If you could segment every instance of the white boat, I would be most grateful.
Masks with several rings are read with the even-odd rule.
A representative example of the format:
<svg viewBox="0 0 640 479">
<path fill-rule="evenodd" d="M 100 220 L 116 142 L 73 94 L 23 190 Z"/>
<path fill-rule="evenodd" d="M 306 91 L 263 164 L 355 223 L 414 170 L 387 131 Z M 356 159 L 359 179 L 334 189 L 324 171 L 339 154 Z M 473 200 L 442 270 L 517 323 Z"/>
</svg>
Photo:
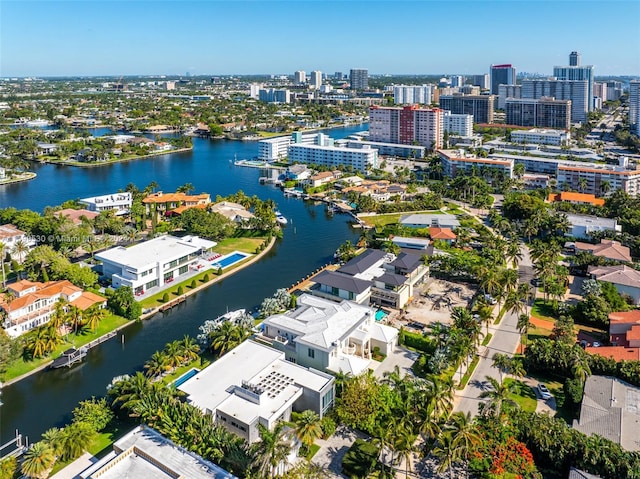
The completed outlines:
<svg viewBox="0 0 640 479">
<path fill-rule="evenodd" d="M 288 222 L 287 218 L 283 216 L 281 212 L 279 211 L 275 211 L 276 219 L 277 222 L 282 225 L 286 225 Z"/>
<path fill-rule="evenodd" d="M 239 310 L 229 311 L 224 314 L 213 320 L 215 324 L 220 324 L 226 321 L 231 321 L 236 323 L 245 315 L 246 311 L 245 309 L 237 309 Z"/>
<path fill-rule="evenodd" d="M 52 125 L 50 124 L 52 123 L 47 120 L 41 119 L 34 119 L 36 120 L 31 120 L 27 122 L 26 121 L 26 126 L 31 127 L 44 127 Z"/>
</svg>

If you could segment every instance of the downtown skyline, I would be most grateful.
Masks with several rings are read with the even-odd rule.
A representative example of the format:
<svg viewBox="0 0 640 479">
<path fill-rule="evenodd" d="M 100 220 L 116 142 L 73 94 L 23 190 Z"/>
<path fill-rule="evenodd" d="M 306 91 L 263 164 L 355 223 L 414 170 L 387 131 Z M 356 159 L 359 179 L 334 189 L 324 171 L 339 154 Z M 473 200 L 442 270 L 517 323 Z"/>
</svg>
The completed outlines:
<svg viewBox="0 0 640 479">
<path fill-rule="evenodd" d="M 511 63 L 520 72 L 551 74 L 554 65 L 567 65 L 570 51 L 581 51 L 583 65 L 594 65 L 596 75 L 640 75 L 640 3 L 631 1 L 595 2 L 547 1 L 447 2 L 416 1 L 402 2 L 374 1 L 370 2 L 204 1 L 193 2 L 100 0 L 85 2 L 0 0 L 0 77 L 167 75 L 291 74 L 296 70 L 348 73 L 350 68 L 365 68 L 372 74 L 471 74 L 488 73 L 490 64 Z"/>
</svg>

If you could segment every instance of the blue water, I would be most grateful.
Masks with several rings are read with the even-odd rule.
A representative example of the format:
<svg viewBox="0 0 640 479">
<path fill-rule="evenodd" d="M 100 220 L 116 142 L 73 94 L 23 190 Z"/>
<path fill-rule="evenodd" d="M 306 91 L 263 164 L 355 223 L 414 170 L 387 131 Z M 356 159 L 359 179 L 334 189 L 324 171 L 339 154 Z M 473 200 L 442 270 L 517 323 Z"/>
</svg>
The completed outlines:
<svg viewBox="0 0 640 479">
<path fill-rule="evenodd" d="M 54 426 L 62 426 L 71 419 L 71 412 L 78 402 L 94 396 L 104 396 L 106 386 L 114 376 L 133 373 L 141 369 L 153 352 L 164 348 L 165 344 L 188 335 L 195 337 L 199 332 L 199 326 L 207 319 L 213 319 L 230 310 L 244 308 L 250 311 L 259 306 L 264 298 L 273 295 L 278 288 L 288 288 L 311 272 L 332 261 L 335 250 L 347 239 L 356 244 L 360 231 L 351 228 L 349 215 L 330 215 L 322 204 L 283 196 L 282 191 L 272 185 L 259 185 L 260 169 L 233 166 L 233 157 L 248 158 L 258 155 L 258 144 L 251 142 L 238 142 L 195 138 L 193 151 L 88 169 L 42 164 L 31 164 L 38 177 L 32 181 L 0 187 L 0 207 L 28 208 L 40 212 L 48 205 L 57 205 L 70 198 L 80 198 L 115 192 L 131 182 L 142 188 L 155 180 L 163 191 L 175 191 L 177 186 L 190 182 L 194 184 L 197 192 L 209 192 L 211 196 L 232 194 L 241 188 L 247 195 L 274 200 L 284 216 L 293 221 L 292 226 L 283 230 L 283 236 L 269 252 L 256 263 L 193 295 L 169 312 L 159 314 L 147 321 L 136 323 L 119 333 L 117 337 L 91 349 L 84 362 L 71 369 L 42 371 L 14 384 L 2 388 L 3 405 L 0 409 L 0 444 L 10 440 L 17 428 L 35 442 L 43 431 Z M 334 138 L 342 138 L 367 127 L 359 126 L 326 131 Z"/>
<path fill-rule="evenodd" d="M 237 252 L 218 260 L 212 264 L 215 268 L 220 267 L 225 268 L 248 257 L 249 256 L 242 253 Z"/>
<path fill-rule="evenodd" d="M 197 374 L 198 374 L 199 370 L 194 368 L 185 373 L 173 382 L 173 386 L 177 388 L 178 387 Z"/>
<path fill-rule="evenodd" d="M 377 321 L 381 321 L 388 316 L 388 314 L 382 310 L 378 310 L 375 315 L 375 320 Z"/>
</svg>

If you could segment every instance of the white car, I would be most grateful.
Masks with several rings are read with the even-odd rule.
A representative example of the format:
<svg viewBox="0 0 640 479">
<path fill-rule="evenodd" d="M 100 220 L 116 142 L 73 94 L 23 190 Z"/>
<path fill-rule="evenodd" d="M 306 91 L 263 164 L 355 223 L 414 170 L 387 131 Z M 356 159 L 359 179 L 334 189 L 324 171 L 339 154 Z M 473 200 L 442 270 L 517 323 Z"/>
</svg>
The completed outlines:
<svg viewBox="0 0 640 479">
<path fill-rule="evenodd" d="M 487 302 L 491 305 L 495 305 L 497 302 L 498 301 L 489 294 L 485 294 L 484 297 Z"/>
<path fill-rule="evenodd" d="M 543 400 L 547 400 L 552 398 L 552 395 L 544 384 L 540 383 L 537 388 L 540 395 Z"/>
</svg>

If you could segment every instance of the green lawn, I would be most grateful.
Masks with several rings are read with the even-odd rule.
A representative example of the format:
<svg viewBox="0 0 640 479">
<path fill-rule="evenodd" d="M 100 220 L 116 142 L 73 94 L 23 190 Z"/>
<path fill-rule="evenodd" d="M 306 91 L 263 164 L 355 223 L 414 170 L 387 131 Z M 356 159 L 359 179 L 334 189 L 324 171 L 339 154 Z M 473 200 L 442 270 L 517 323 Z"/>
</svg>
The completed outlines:
<svg viewBox="0 0 640 479">
<path fill-rule="evenodd" d="M 490 333 L 483 339 L 482 344 L 482 346 L 486 346 L 488 344 L 492 337 L 492 333 Z"/>
<path fill-rule="evenodd" d="M 464 389 L 464 388 L 469 380 L 479 361 L 479 356 L 476 355 L 472 361 L 467 371 L 463 376 L 461 382 L 456 389 L 460 390 Z"/>
<path fill-rule="evenodd" d="M 213 249 L 216 252 L 225 255 L 237 250 L 238 251 L 255 254 L 256 248 L 263 244 L 266 238 L 264 237 L 240 237 L 238 238 L 227 238 L 219 242 Z"/>
<path fill-rule="evenodd" d="M 158 293 L 145 299 L 140 303 L 143 308 L 152 308 L 163 304 L 162 298 L 166 292 L 170 300 L 176 299 L 179 295 L 177 290 L 182 286 L 183 290 L 183 294 L 191 290 L 190 284 L 195 280 L 197 287 L 204 284 L 204 276 L 208 273 L 210 281 L 216 276 L 216 272 L 212 270 L 207 270 L 176 284 L 172 288 L 161 291 Z"/>
<path fill-rule="evenodd" d="M 49 357 L 42 358 L 25 361 L 22 357 L 10 363 L 5 373 L 1 375 L 1 380 L 5 382 L 27 373 L 35 369 L 53 359 L 59 356 L 61 352 L 73 346 L 78 347 L 84 345 L 113 330 L 129 322 L 129 320 L 119 316 L 112 314 L 101 321 L 95 332 L 86 328 L 83 330 L 79 331 L 77 335 L 73 333 L 64 338 L 66 340 L 56 348 Z"/>
<path fill-rule="evenodd" d="M 545 338 L 549 337 L 552 333 L 552 330 L 546 329 L 544 328 L 530 327 L 528 331 L 527 342 L 531 341 L 535 339 Z"/>
<path fill-rule="evenodd" d="M 537 318 L 550 321 L 555 322 L 556 319 L 554 310 L 550 304 L 545 304 L 543 299 L 539 298 L 535 300 L 535 301 L 531 311 L 531 315 Z"/>
<path fill-rule="evenodd" d="M 320 450 L 320 446 L 316 444 L 312 444 L 309 449 L 309 450 L 305 456 L 308 461 L 311 461 L 314 455 Z"/>
<path fill-rule="evenodd" d="M 517 403 L 522 410 L 530 412 L 535 412 L 537 405 L 537 397 L 535 391 L 528 385 L 521 381 L 510 378 L 505 378 L 505 383 L 515 382 L 517 386 L 517 393 L 509 395 L 509 398 Z"/>
</svg>

